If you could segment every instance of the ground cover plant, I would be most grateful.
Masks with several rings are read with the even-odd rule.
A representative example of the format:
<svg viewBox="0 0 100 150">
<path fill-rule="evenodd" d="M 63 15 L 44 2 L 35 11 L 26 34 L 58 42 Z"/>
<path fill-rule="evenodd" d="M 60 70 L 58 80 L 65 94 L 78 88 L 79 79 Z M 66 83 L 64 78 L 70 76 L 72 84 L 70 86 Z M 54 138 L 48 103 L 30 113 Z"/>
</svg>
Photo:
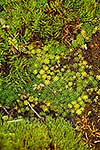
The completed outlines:
<svg viewBox="0 0 100 150">
<path fill-rule="evenodd" d="M 63 118 L 60 118 L 55 121 L 54 119 L 50 118 L 49 117 L 46 121 L 46 125 L 42 122 L 29 123 L 28 119 L 27 121 L 23 120 L 22 122 L 13 122 L 13 125 L 11 122 L 3 124 L 3 129 L 1 124 L 0 129 L 0 149 L 2 150 L 6 149 L 13 150 L 17 149 L 22 150 L 22 149 L 29 150 L 27 149 L 34 150 L 40 149 L 42 150 L 51 149 L 58 150 L 62 150 L 66 149 L 67 150 L 71 149 L 76 150 L 86 150 L 87 148 L 87 146 L 85 146 L 81 139 L 81 135 L 76 135 L 70 123 L 65 121 Z"/>
<path fill-rule="evenodd" d="M 14 0 L 16 1 L 8 0 L 1 1 L 0 2 L 0 118 L 2 122 L 9 121 L 16 119 L 25 118 L 32 122 L 35 120 L 45 122 L 48 116 L 56 120 L 60 115 L 67 123 L 68 119 L 73 126 L 73 130 L 77 130 L 83 134 L 82 140 L 92 149 L 98 149 L 100 142 L 100 131 L 95 122 L 99 122 L 100 85 L 100 3 L 96 0 L 53 0 L 42 0 L 38 1 L 34 0 Z M 90 127 L 86 131 L 85 129 L 83 117 L 89 123 Z M 92 128 L 94 124 L 96 133 L 92 135 Z M 87 135 L 91 135 L 91 137 Z"/>
</svg>

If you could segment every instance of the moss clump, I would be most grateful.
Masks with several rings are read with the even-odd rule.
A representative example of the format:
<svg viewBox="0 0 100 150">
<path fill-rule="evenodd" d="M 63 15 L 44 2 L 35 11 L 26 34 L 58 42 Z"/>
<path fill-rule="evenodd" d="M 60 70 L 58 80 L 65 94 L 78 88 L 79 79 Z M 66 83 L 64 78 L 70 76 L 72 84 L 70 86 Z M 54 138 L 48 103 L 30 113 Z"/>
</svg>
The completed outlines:
<svg viewBox="0 0 100 150">
<path fill-rule="evenodd" d="M 22 150 L 22 149 L 26 150 L 30 149 L 31 150 L 37 150 L 55 149 L 60 150 L 64 149 L 68 150 L 71 149 L 76 150 L 74 149 L 81 150 L 86 150 L 88 149 L 81 140 L 81 136 L 76 134 L 73 129 L 70 123 L 65 121 L 61 118 L 57 119 L 56 121 L 48 117 L 45 123 L 41 122 L 36 122 L 32 123 L 28 121 L 16 122 L 8 122 L 10 123 L 4 122 L 4 124 L 2 126 L 0 123 L 0 144 L 1 148 L 0 150 L 5 150 L 9 149 L 13 150 L 17 149 Z M 3 139 L 2 137 L 3 135 Z"/>
</svg>

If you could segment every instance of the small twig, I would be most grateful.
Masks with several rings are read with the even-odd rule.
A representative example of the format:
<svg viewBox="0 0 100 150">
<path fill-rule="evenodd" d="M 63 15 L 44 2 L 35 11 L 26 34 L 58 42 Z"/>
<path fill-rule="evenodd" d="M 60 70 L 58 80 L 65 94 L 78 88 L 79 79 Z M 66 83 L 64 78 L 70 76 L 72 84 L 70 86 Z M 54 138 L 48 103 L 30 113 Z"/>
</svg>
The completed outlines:
<svg viewBox="0 0 100 150">
<path fill-rule="evenodd" d="M 36 112 L 34 108 L 31 108 L 33 107 L 29 104 L 31 103 L 28 103 L 29 106 L 34 113 L 40 118 L 42 117 Z"/>
<path fill-rule="evenodd" d="M 0 107 L 1 108 L 7 113 L 8 116 L 9 114 L 9 113 L 5 107 L 1 106 Z"/>
<path fill-rule="evenodd" d="M 14 123 L 19 122 L 24 120 L 22 119 L 18 119 L 16 120 L 6 121 L 9 123 Z"/>
</svg>

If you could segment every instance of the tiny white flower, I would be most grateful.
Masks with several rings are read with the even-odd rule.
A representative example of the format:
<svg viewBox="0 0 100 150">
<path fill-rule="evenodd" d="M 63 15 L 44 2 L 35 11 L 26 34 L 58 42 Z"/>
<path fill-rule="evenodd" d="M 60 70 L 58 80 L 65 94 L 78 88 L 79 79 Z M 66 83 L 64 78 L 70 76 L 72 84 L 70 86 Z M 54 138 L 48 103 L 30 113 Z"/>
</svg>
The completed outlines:
<svg viewBox="0 0 100 150">
<path fill-rule="evenodd" d="M 87 44 L 85 44 L 84 47 L 87 51 Z"/>
</svg>

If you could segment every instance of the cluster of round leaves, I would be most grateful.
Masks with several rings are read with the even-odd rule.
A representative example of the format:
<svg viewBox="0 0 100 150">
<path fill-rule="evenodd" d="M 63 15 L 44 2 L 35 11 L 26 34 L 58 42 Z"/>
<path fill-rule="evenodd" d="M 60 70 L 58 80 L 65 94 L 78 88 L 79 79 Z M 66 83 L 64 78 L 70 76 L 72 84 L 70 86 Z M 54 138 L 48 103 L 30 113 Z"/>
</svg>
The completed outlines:
<svg viewBox="0 0 100 150">
<path fill-rule="evenodd" d="M 24 100 L 19 99 L 15 102 L 17 102 L 17 106 L 16 104 L 15 108 L 19 114 L 26 112 L 24 111 L 29 111 L 30 109 L 28 105 L 30 101 L 31 103 L 32 108 L 33 107 L 37 104 L 38 98 L 31 96 L 27 99 L 22 99 Z"/>
<path fill-rule="evenodd" d="M 70 109 L 71 113 L 76 113 L 77 115 L 81 115 L 84 110 L 85 104 L 86 102 L 90 102 L 89 98 L 88 100 L 88 95 L 82 95 L 76 100 L 75 100 L 68 104 L 68 108 Z"/>
<path fill-rule="evenodd" d="M 19 99 L 15 102 L 17 102 L 17 106 L 16 104 L 15 109 L 18 113 L 20 115 L 24 116 L 26 113 L 26 117 L 28 117 L 32 116 L 37 115 L 36 117 L 38 117 L 40 113 L 40 115 L 41 115 L 49 111 L 50 101 L 46 99 L 45 98 L 43 102 L 40 102 L 38 97 L 30 96 L 28 97 L 24 95 L 20 96 L 22 97 L 26 97 L 26 99 Z M 40 85 L 41 87 L 40 88 L 42 88 L 42 84 Z M 33 107 L 34 111 L 32 109 Z M 39 88 L 39 86 L 37 87 Z"/>
<path fill-rule="evenodd" d="M 36 57 L 36 62 L 35 60 L 34 66 L 33 73 L 37 79 L 41 79 L 44 83 L 45 85 L 49 85 L 51 82 L 51 80 L 56 81 L 60 80 L 59 79 L 59 77 L 55 74 L 59 73 L 60 59 L 63 57 L 64 53 L 58 54 L 50 54 L 50 48 L 47 46 L 42 47 L 44 48 L 38 49 L 32 49 L 31 53 Z M 65 72 L 64 71 L 66 67 L 65 65 L 62 69 L 61 67 L 61 72 Z"/>
<path fill-rule="evenodd" d="M 65 53 L 57 54 L 56 53 L 52 54 L 50 52 L 50 47 L 45 45 L 44 47 L 35 49 L 36 48 L 30 47 L 30 50 L 32 54 L 35 59 L 33 66 L 33 68 L 34 80 L 38 83 L 37 85 L 33 85 L 33 89 L 34 93 L 24 99 L 18 99 L 15 108 L 18 113 L 18 114 L 22 115 L 26 114 L 30 115 L 31 114 L 25 112 L 32 112 L 32 116 L 34 114 L 33 113 L 29 107 L 29 103 L 31 104 L 32 108 L 36 109 L 39 113 L 50 113 L 51 110 L 55 112 L 56 115 L 62 114 L 66 116 L 69 110 L 73 115 L 73 113 L 79 115 L 83 112 L 85 105 L 86 102 L 90 102 L 90 97 L 89 93 L 91 88 L 96 88 L 99 80 L 100 80 L 100 75 L 95 76 L 94 78 L 92 71 L 92 66 L 89 66 L 86 60 L 83 58 L 81 49 L 70 49 L 70 55 L 67 55 L 65 51 Z M 87 88 L 88 84 L 92 84 L 93 87 Z M 96 93 L 100 94 L 100 92 L 98 88 L 97 89 Z M 50 100 L 45 100 L 46 98 Z M 57 102 L 57 106 L 53 107 L 55 106 Z M 63 111 L 66 110 L 66 112 Z M 51 92 L 50 90 L 51 87 Z M 47 89 L 46 91 L 44 90 Z"/>
<path fill-rule="evenodd" d="M 96 75 L 96 80 L 94 80 L 93 76 L 89 76 L 86 82 L 82 82 L 85 84 L 86 84 L 86 86 L 83 92 L 81 93 L 83 94 L 76 99 L 70 103 L 69 102 L 68 106 L 69 112 L 70 110 L 72 114 L 74 113 L 78 115 L 81 115 L 83 113 L 85 106 L 86 103 L 90 103 L 90 105 L 93 101 L 96 102 L 99 100 L 100 96 L 100 90 L 98 86 L 98 81 L 100 81 L 99 75 Z"/>
<path fill-rule="evenodd" d="M 34 49 L 34 54 L 36 54 L 36 64 L 33 65 L 36 67 L 33 71 L 33 72 L 36 77 L 37 78 L 42 80 L 45 85 L 49 85 L 49 86 L 56 82 L 56 85 L 58 85 L 61 79 L 65 81 L 64 87 L 66 88 L 64 89 L 63 89 L 62 85 L 59 90 L 54 89 L 55 94 L 56 96 L 57 92 L 62 91 L 62 96 L 64 93 L 65 92 L 70 92 L 72 94 L 71 92 L 76 92 L 76 96 L 74 100 L 70 94 L 69 95 L 68 101 L 66 104 L 68 103 L 68 107 L 72 113 L 81 114 L 82 114 L 83 111 L 85 106 L 85 104 L 88 100 L 90 103 L 90 99 L 86 98 L 87 96 L 88 98 L 88 94 L 84 94 L 87 92 L 84 90 L 90 82 L 92 83 L 94 87 L 96 87 L 98 82 L 99 78 L 100 78 L 98 74 L 96 77 L 96 80 L 94 79 L 91 65 L 88 65 L 88 62 L 85 60 L 84 59 L 82 55 L 82 50 L 80 49 L 76 50 L 70 49 L 70 51 L 71 55 L 66 55 L 66 52 L 64 55 L 63 53 L 58 55 L 58 54 L 51 55 L 49 52 L 49 47 L 45 46 L 44 45 L 43 49 L 38 49 L 37 48 L 36 53 Z M 45 60 L 47 57 L 49 59 L 48 63 L 47 64 Z M 41 66 L 38 70 L 39 62 Z M 52 60 L 54 60 L 54 62 L 52 65 Z M 45 57 L 45 59 L 44 58 L 44 54 L 46 54 Z M 74 58 L 71 56 L 74 55 Z M 58 99 L 61 99 L 59 96 Z M 66 100 L 67 102 L 67 99 Z"/>
</svg>

